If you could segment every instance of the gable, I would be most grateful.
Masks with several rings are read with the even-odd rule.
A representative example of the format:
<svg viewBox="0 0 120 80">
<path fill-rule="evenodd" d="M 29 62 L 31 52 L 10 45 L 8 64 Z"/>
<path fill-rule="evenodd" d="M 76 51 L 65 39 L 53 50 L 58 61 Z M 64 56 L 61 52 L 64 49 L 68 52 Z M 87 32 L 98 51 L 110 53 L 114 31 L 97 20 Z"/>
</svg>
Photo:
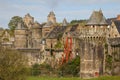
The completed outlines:
<svg viewBox="0 0 120 80">
<path fill-rule="evenodd" d="M 58 38 L 62 37 L 65 30 L 66 30 L 66 26 L 57 26 L 59 27 L 55 27 L 48 35 L 47 38 Z"/>
<path fill-rule="evenodd" d="M 120 20 L 116 20 L 115 22 L 114 20 L 114 23 L 116 27 L 116 28 L 120 35 Z"/>
</svg>

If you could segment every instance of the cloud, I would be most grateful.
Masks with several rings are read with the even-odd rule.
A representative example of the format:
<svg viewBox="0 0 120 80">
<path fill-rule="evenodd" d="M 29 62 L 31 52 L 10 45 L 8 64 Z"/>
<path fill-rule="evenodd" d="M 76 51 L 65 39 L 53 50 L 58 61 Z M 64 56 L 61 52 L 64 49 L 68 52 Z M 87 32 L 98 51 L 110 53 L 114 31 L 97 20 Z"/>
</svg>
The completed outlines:
<svg viewBox="0 0 120 80">
<path fill-rule="evenodd" d="M 104 14 L 108 16 L 106 17 L 112 16 L 113 18 L 113 14 L 116 15 L 120 12 L 119 7 L 120 7 L 119 2 L 120 4 L 120 0 L 0 0 L 0 27 L 1 25 L 7 27 L 7 25 L 11 17 L 16 16 L 16 15 L 24 17 L 24 16 L 26 13 L 30 13 L 37 21 L 43 22 L 47 20 L 48 19 L 46 19 L 49 12 L 50 11 L 52 10 L 55 11 L 56 17 L 58 21 L 62 21 L 62 20 L 65 16 L 69 21 L 73 19 L 89 18 L 89 17 L 93 10 L 102 8 L 104 13 L 106 13 Z"/>
<path fill-rule="evenodd" d="M 102 4 L 115 3 L 119 3 L 120 1 L 120 0 L 22 0 L 22 1 L 30 3 L 34 3 L 33 4 L 35 3 L 44 4 L 44 5 L 49 7 L 50 8 L 55 8 L 59 6 L 60 5 L 65 4 L 70 4 L 71 6 L 74 5 L 72 6 L 79 5 L 93 5 Z M 67 6 L 68 5 L 66 5 L 66 6 Z"/>
<path fill-rule="evenodd" d="M 84 5 L 91 5 L 94 4 L 92 5 L 101 4 L 112 3 L 116 3 L 120 2 L 120 0 L 63 0 L 61 1 L 65 1 L 69 3 L 74 3 Z"/>
</svg>

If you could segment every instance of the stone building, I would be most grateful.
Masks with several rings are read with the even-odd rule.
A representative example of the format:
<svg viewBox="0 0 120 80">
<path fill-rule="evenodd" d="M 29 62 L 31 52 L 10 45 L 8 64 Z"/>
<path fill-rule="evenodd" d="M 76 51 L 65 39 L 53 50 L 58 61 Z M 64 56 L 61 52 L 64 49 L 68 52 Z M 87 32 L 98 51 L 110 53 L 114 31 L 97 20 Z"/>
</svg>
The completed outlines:
<svg viewBox="0 0 120 80">
<path fill-rule="evenodd" d="M 67 37 L 72 37 L 72 50 L 71 50 L 75 58 L 75 55 L 80 55 L 80 77 L 83 78 L 95 77 L 101 75 L 103 75 L 105 72 L 105 56 L 106 58 L 105 51 L 105 46 L 107 43 L 108 47 L 108 53 L 112 55 L 119 61 L 120 55 L 120 16 L 111 20 L 110 19 L 106 21 L 106 20 L 101 10 L 98 11 L 93 11 L 86 25 L 85 26 L 77 24 L 76 25 L 68 26 L 66 19 L 64 19 L 62 25 L 57 25 L 56 19 L 55 15 L 53 11 L 48 14 L 47 18 L 47 22 L 43 25 L 40 24 L 36 21 L 34 21 L 34 16 L 33 18 L 30 14 L 26 14 L 24 18 L 23 19 L 24 24 L 20 23 L 18 23 L 18 25 L 15 30 L 14 37 L 14 38 L 9 35 L 8 32 L 4 32 L 6 33 L 1 37 L 3 39 L 2 40 L 8 36 L 11 40 L 7 42 L 12 42 L 12 46 L 14 43 L 14 48 L 16 49 L 27 56 L 28 56 L 29 60 L 29 65 L 32 65 L 36 63 L 42 64 L 40 63 L 46 62 L 53 65 L 54 66 L 56 66 L 56 62 L 62 57 L 62 54 L 64 54 L 64 47 L 65 41 Z M 55 45 L 59 45 L 57 44 L 61 45 L 63 45 L 59 47 Z M 115 55 L 113 55 L 113 53 L 118 53 Z"/>
<path fill-rule="evenodd" d="M 26 28 L 20 23 L 18 23 L 18 25 L 15 30 L 15 40 L 14 44 L 15 48 L 27 48 L 27 28 Z M 22 43 L 21 44 L 21 42 L 22 42 Z"/>
<path fill-rule="evenodd" d="M 108 20 L 110 27 L 109 37 L 112 38 L 120 37 L 120 15 L 118 15 L 117 18 L 113 19 L 115 20 L 112 19 Z"/>
<path fill-rule="evenodd" d="M 55 24 L 56 24 L 56 19 L 55 15 L 53 11 L 52 11 L 48 14 L 48 18 L 47 21 L 52 23 Z"/>
<path fill-rule="evenodd" d="M 120 37 L 115 37 L 117 38 L 110 38 L 108 39 L 109 43 L 108 48 L 109 52 L 108 50 L 109 54 L 107 57 L 111 57 L 112 61 L 111 66 L 111 70 L 110 70 L 112 75 L 120 75 Z M 106 69 L 109 70 L 109 69 L 110 68 Z"/>
<path fill-rule="evenodd" d="M 26 26 L 30 29 L 31 28 L 33 23 L 34 23 L 34 19 L 28 12 L 28 15 L 27 13 L 23 19 L 24 22 Z"/>
<path fill-rule="evenodd" d="M 14 39 L 15 37 L 14 45 L 15 49 L 16 49 L 21 52 L 25 54 L 29 57 L 29 65 L 31 65 L 35 63 L 40 63 L 40 49 L 41 47 L 40 42 L 41 44 L 40 40 L 42 36 L 42 28 L 40 24 L 36 21 L 34 23 L 34 18 L 29 14 L 27 14 L 23 19 L 24 24 L 20 23 L 18 23 L 18 25 L 15 30 L 14 37 L 15 35 Z"/>
<path fill-rule="evenodd" d="M 0 42 L 3 47 L 12 48 L 14 47 L 14 34 L 12 34 L 10 30 L 7 29 L 3 30 L 5 29 L 1 30 L 0 31 Z"/>
<path fill-rule="evenodd" d="M 24 19 L 23 17 L 24 24 L 20 23 L 18 23 L 18 25 L 15 30 L 15 47 L 18 48 L 40 48 L 40 40 L 42 36 L 42 28 L 40 24 L 36 21 L 37 22 L 34 22 L 34 18 L 29 15 L 31 14 L 26 14 L 28 15 L 25 15 Z M 23 44 L 20 43 L 21 41 L 22 43 Z"/>
<path fill-rule="evenodd" d="M 42 37 L 44 37 L 45 38 L 49 33 L 56 25 L 56 19 L 55 15 L 53 11 L 52 11 L 48 14 L 47 19 L 47 21 L 45 25 L 43 26 L 42 31 Z"/>
<path fill-rule="evenodd" d="M 111 68 L 112 66 L 111 73 L 114 75 L 120 75 L 119 70 L 120 72 L 120 64 L 119 66 L 120 62 L 120 16 L 119 14 L 116 18 L 112 19 L 110 19 L 108 20 L 110 28 L 109 31 L 108 46 L 108 53 L 107 57 L 111 57 L 112 59 L 112 63 Z"/>
<path fill-rule="evenodd" d="M 43 26 L 42 26 L 36 21 L 34 21 L 34 19 L 29 13 L 25 15 L 25 17 L 23 19 L 24 24 L 20 23 L 18 23 L 18 25 L 15 30 L 15 38 L 14 45 L 16 49 L 25 54 L 29 57 L 29 64 L 31 65 L 35 63 L 40 63 L 44 61 L 43 57 L 42 59 L 43 55 L 45 58 L 45 54 L 41 54 L 43 53 L 42 49 L 43 45 L 41 43 L 42 40 L 45 39 L 45 41 L 50 32 L 55 26 L 56 22 L 56 18 L 54 12 L 50 12 L 48 15 L 47 23 Z M 48 43 L 50 42 L 48 41 L 47 41 Z"/>
<path fill-rule="evenodd" d="M 67 20 L 66 19 L 65 17 L 62 23 L 62 26 L 67 26 L 68 24 Z"/>
<path fill-rule="evenodd" d="M 78 44 L 75 46 L 79 46 L 76 48 L 79 50 L 80 58 L 81 56 L 80 61 L 80 77 L 83 78 L 94 77 L 100 75 L 102 75 L 104 72 L 104 46 L 106 42 L 107 35 L 108 29 L 108 25 L 104 16 L 101 10 L 99 11 L 93 11 L 93 12 L 88 21 L 86 25 L 86 26 L 81 27 L 82 26 L 77 26 L 80 27 L 78 31 L 76 31 L 72 33 L 71 33 L 75 39 L 75 43 Z"/>
<path fill-rule="evenodd" d="M 40 61 L 42 59 L 40 55 L 44 54 L 44 58 L 43 61 L 47 62 L 55 66 L 56 60 L 60 59 L 61 55 L 63 54 L 64 50 L 63 48 L 56 49 L 55 47 L 59 41 L 60 38 L 61 40 L 61 42 L 64 46 L 66 37 L 72 36 L 72 52 L 74 56 L 78 54 L 79 54 L 81 58 L 80 60 L 81 64 L 80 69 L 80 74 L 81 78 L 94 77 L 99 75 L 103 75 L 105 71 L 105 44 L 109 44 L 111 40 L 112 39 L 107 39 L 110 38 L 119 37 L 119 23 L 116 23 L 120 21 L 119 20 L 115 21 L 110 25 L 108 27 L 108 24 L 101 10 L 98 11 L 93 11 L 86 25 L 85 26 L 75 25 L 67 27 L 68 25 L 66 19 L 64 19 L 62 26 L 56 26 L 56 21 L 55 14 L 52 12 L 50 12 L 48 16 L 48 20 L 46 24 L 45 25 L 41 27 L 39 23 L 35 22 L 28 22 L 31 26 L 28 28 L 23 28 L 23 32 L 22 32 L 23 34 L 25 30 L 26 32 L 26 34 L 24 34 L 24 38 L 23 38 L 19 38 L 23 40 L 23 39 L 27 42 L 23 41 L 28 44 L 21 44 L 22 46 L 26 45 L 28 47 L 25 47 L 30 49 L 30 48 L 34 50 L 40 48 L 38 47 L 37 47 L 42 39 L 45 39 L 46 43 L 44 48 L 44 52 L 42 54 L 40 53 L 36 53 L 37 57 L 39 54 L 39 59 L 36 61 Z M 112 52 L 113 50 L 113 48 L 111 47 Z M 36 33 L 40 33 L 40 35 L 38 34 Z M 114 28 L 111 27 L 114 26 Z M 118 34 L 117 35 L 117 36 L 114 35 Z M 32 52 L 31 54 L 33 55 Z M 21 36 L 23 36 L 22 34 Z M 109 45 L 111 46 L 113 45 Z M 54 59 L 54 61 L 52 60 Z M 16 34 L 17 36 L 17 33 Z M 53 57 L 54 55 L 54 58 Z"/>
</svg>

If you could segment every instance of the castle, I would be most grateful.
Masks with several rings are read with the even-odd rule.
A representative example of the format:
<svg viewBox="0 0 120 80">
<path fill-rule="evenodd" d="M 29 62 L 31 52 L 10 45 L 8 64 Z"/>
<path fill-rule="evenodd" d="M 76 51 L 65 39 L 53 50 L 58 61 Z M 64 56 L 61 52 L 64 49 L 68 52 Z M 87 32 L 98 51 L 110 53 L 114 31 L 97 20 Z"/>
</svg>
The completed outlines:
<svg viewBox="0 0 120 80">
<path fill-rule="evenodd" d="M 77 55 L 81 56 L 80 57 L 80 77 L 84 78 L 85 77 L 93 77 L 97 75 L 97 74 L 102 75 L 108 70 L 105 65 L 107 64 L 106 61 L 106 57 L 112 56 L 114 57 L 113 62 L 113 67 L 119 67 L 120 65 L 117 65 L 118 62 L 119 64 L 120 58 L 120 18 L 119 14 L 118 17 L 113 19 L 108 19 L 106 20 L 101 10 L 97 11 L 93 11 L 93 12 L 90 17 L 86 24 L 87 25 L 82 26 L 79 24 L 70 26 L 67 22 L 65 18 L 60 26 L 59 24 L 58 26 L 55 15 L 53 11 L 48 14 L 46 24 L 43 25 L 35 21 L 34 20 L 34 16 L 33 18 L 30 14 L 26 14 L 24 18 L 23 17 L 24 24 L 20 23 L 18 23 L 18 25 L 15 30 L 14 35 L 15 36 L 10 36 L 8 32 L 6 30 L 5 33 L 2 37 L 1 35 L 2 44 L 3 46 L 7 46 L 15 49 L 26 55 L 29 59 L 29 65 L 32 65 L 36 63 L 42 64 L 40 63 L 46 62 L 52 64 L 53 67 L 57 65 L 61 58 L 64 53 L 64 45 L 67 37 L 72 37 L 72 53 L 74 58 Z M 9 36 L 6 38 L 10 39 L 8 41 L 4 42 L 5 36 Z M 56 46 L 59 45 L 62 44 L 61 46 Z M 114 60 L 117 59 L 117 61 Z M 53 57 L 54 55 L 54 59 Z"/>
</svg>

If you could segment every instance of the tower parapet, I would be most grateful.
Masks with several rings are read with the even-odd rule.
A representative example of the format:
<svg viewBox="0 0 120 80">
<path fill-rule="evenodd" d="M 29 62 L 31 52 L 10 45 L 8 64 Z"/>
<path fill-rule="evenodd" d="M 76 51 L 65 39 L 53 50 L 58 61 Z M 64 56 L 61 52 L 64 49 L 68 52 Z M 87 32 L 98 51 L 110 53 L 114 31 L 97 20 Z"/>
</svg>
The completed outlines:
<svg viewBox="0 0 120 80">
<path fill-rule="evenodd" d="M 79 40 L 79 44 L 80 52 L 79 50 L 81 58 L 80 61 L 81 61 L 80 65 L 81 63 L 80 70 L 80 75 L 82 78 L 86 78 L 98 76 L 103 74 L 104 72 L 104 55 L 105 57 L 104 50 L 104 46 L 106 42 L 107 33 L 108 31 L 107 26 L 108 28 L 106 20 L 102 12 L 102 10 L 98 11 L 93 11 L 93 12 L 88 21 L 86 26 L 82 27 L 78 32 L 73 33 L 75 34 L 76 33 L 76 38 L 80 39 Z"/>
</svg>

